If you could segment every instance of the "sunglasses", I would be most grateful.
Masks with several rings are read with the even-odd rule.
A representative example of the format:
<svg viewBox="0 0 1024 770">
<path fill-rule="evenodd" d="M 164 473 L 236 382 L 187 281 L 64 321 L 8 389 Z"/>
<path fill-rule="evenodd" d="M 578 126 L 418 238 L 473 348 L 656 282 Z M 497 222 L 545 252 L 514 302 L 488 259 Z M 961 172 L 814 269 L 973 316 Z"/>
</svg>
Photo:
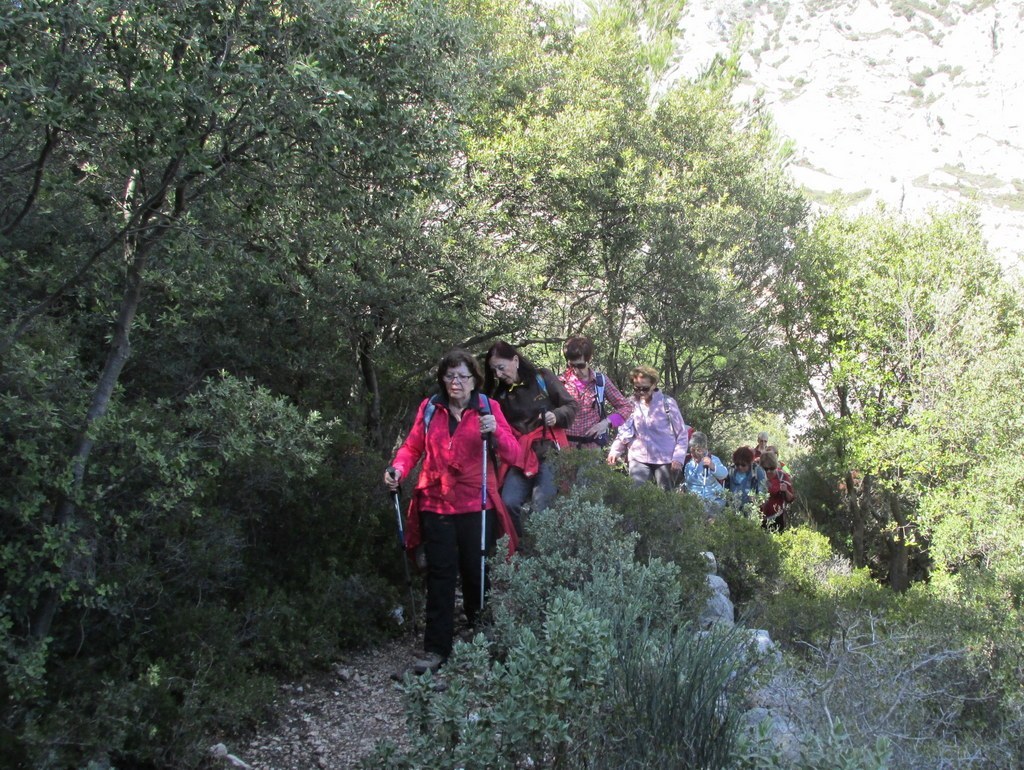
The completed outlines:
<svg viewBox="0 0 1024 770">
<path fill-rule="evenodd" d="M 569 364 L 572 368 L 580 370 L 587 368 L 588 364 L 585 362 L 570 362 Z"/>
<path fill-rule="evenodd" d="M 633 391 L 639 393 L 646 393 L 651 391 L 652 386 L 634 386 Z"/>
</svg>

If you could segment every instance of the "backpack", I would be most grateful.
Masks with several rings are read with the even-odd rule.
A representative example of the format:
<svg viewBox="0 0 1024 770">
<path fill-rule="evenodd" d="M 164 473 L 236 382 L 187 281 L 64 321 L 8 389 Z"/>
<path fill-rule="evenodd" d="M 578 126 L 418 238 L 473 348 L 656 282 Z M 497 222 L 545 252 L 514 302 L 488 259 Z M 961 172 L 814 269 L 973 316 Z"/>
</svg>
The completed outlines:
<svg viewBox="0 0 1024 770">
<path fill-rule="evenodd" d="M 435 394 L 429 400 L 423 414 L 424 432 L 426 433 L 432 420 L 438 404 L 440 401 L 440 394 Z M 486 395 L 482 393 L 478 393 L 478 407 L 481 414 L 488 415 L 493 413 L 488 399 Z"/>
<path fill-rule="evenodd" d="M 606 416 L 605 407 L 605 378 L 602 373 L 595 371 L 596 401 L 596 405 L 598 410 L 599 418 L 603 420 Z"/>
<path fill-rule="evenodd" d="M 536 380 L 541 391 L 546 398 L 548 395 L 548 391 L 546 383 L 543 377 L 539 371 L 536 374 Z"/>
</svg>

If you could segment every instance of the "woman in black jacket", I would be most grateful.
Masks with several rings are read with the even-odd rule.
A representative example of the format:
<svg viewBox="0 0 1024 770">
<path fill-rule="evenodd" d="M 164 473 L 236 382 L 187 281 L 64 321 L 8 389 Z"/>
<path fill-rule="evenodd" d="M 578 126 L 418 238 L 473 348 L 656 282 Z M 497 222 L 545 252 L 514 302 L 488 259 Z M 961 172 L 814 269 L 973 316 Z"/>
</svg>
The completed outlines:
<svg viewBox="0 0 1024 770">
<path fill-rule="evenodd" d="M 555 479 L 550 454 L 568 445 L 565 430 L 575 419 L 578 405 L 551 370 L 536 367 L 513 346 L 503 341 L 497 341 L 488 351 L 485 358 L 487 367 L 485 389 L 500 405 L 503 413 L 520 440 L 520 451 L 517 463 L 503 468 L 501 495 L 521 538 L 523 533 L 522 510 L 525 503 L 532 498 L 532 511 L 545 509 L 555 495 Z"/>
</svg>

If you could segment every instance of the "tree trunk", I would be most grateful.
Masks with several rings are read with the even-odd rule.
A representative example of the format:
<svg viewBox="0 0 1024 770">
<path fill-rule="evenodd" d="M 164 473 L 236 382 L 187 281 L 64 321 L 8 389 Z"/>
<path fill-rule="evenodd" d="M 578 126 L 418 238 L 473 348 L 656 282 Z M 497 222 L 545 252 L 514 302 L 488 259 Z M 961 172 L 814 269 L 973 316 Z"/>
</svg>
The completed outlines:
<svg viewBox="0 0 1024 770">
<path fill-rule="evenodd" d="M 358 356 L 360 369 L 368 396 L 365 420 L 366 432 L 374 446 L 381 446 L 383 441 L 381 426 L 381 399 L 378 379 L 372 358 L 373 342 L 367 334 L 360 335 L 358 350 Z"/>
<path fill-rule="evenodd" d="M 906 541 L 906 535 L 908 523 L 902 506 L 896 494 L 889 491 L 887 495 L 892 519 L 895 527 L 887 537 L 889 548 L 889 580 L 890 586 L 895 592 L 904 593 L 909 587 L 909 551 Z"/>
<path fill-rule="evenodd" d="M 864 509 L 861 500 L 861 491 L 857 485 L 855 473 L 851 470 L 846 472 L 847 499 L 853 548 L 853 555 L 855 566 L 862 567 L 866 564 L 865 530 L 866 530 Z"/>
<path fill-rule="evenodd" d="M 88 461 L 95 442 L 93 431 L 95 425 L 106 413 L 114 390 L 131 351 L 130 332 L 141 298 L 144 270 L 149 246 L 136 249 L 130 242 L 126 247 L 129 266 L 125 288 L 104 367 L 92 396 L 83 427 L 76 440 L 71 459 L 72 483 L 68 493 L 57 502 L 55 522 L 56 529 L 63 529 L 73 522 L 80 524 L 79 531 L 89 545 L 86 553 L 67 560 L 62 569 L 63 577 L 89 572 L 96 549 L 95 537 L 88 522 L 75 522 L 77 512 L 76 501 L 83 486 Z M 59 604 L 60 589 L 53 586 L 43 594 L 31 620 L 31 633 L 36 640 L 43 640 L 48 636 Z"/>
</svg>

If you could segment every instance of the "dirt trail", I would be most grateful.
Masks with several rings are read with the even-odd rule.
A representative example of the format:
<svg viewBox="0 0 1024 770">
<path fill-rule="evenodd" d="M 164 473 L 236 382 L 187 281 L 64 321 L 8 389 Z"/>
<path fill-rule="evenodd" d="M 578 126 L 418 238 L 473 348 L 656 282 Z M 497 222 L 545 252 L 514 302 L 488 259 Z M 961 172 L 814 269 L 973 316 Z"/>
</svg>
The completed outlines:
<svg viewBox="0 0 1024 770">
<path fill-rule="evenodd" d="M 359 760 L 369 755 L 379 740 L 386 737 L 400 739 L 405 733 L 404 700 L 391 674 L 409 664 L 420 652 L 420 639 L 408 636 L 352 655 L 334 666 L 332 671 L 300 683 L 282 685 L 273 703 L 271 716 L 258 727 L 256 735 L 247 741 L 226 744 L 227 752 L 254 770 L 308 770 L 312 768 L 328 768 L 338 770 L 357 767 Z M 223 757 L 213 762 L 214 767 L 244 767 Z"/>
</svg>

